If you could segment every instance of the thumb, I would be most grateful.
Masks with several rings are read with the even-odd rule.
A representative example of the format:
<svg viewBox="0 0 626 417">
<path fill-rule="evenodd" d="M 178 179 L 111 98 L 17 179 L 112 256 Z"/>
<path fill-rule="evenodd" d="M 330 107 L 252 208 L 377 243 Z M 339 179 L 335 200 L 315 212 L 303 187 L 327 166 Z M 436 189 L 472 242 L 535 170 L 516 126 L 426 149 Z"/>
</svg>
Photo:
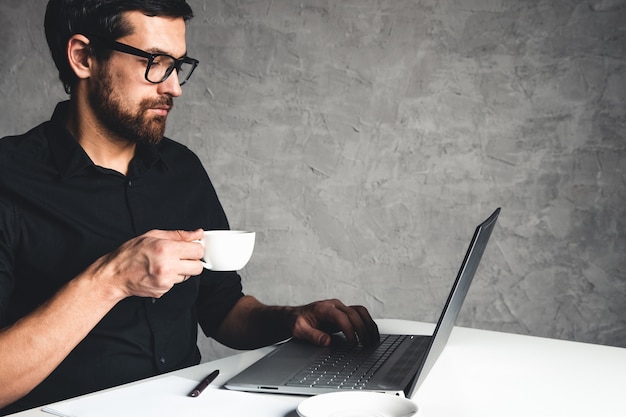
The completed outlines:
<svg viewBox="0 0 626 417">
<path fill-rule="evenodd" d="M 182 230 L 176 231 L 179 235 L 179 240 L 186 241 L 192 241 L 200 239 L 202 239 L 203 235 L 203 229 L 197 229 L 193 231 L 186 231 Z"/>
<path fill-rule="evenodd" d="M 331 341 L 331 337 L 326 333 L 316 328 L 309 326 L 302 327 L 293 335 L 299 339 L 304 340 L 319 346 L 329 346 Z"/>
<path fill-rule="evenodd" d="M 146 232 L 146 236 L 150 236 L 155 238 L 190 242 L 196 240 L 201 239 L 203 235 L 203 229 L 198 229 L 193 231 L 179 230 L 152 230 L 147 233 Z"/>
</svg>

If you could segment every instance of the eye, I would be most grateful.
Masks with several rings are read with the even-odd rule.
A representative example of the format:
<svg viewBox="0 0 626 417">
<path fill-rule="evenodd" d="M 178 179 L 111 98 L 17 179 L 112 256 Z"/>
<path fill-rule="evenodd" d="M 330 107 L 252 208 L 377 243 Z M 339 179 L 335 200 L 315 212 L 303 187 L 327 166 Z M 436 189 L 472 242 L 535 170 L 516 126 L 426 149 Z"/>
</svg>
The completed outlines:
<svg viewBox="0 0 626 417">
<path fill-rule="evenodd" d="M 169 65 L 170 61 L 168 58 L 169 57 L 158 55 L 160 56 L 157 56 L 153 59 L 152 64 L 157 66 L 168 65 Z"/>
</svg>

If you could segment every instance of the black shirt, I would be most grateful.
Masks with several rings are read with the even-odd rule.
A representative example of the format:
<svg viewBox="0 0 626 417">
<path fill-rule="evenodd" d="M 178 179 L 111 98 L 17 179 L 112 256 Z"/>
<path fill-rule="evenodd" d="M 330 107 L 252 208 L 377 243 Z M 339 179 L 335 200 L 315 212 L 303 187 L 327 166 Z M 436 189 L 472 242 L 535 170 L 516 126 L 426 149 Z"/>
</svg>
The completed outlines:
<svg viewBox="0 0 626 417">
<path fill-rule="evenodd" d="M 165 137 L 158 145 L 139 145 L 126 177 L 115 171 L 96 166 L 65 127 L 68 102 L 58 104 L 51 120 L 20 136 L 7 137 L 0 140 L 0 328 L 10 325 L 48 299 L 61 287 L 101 256 L 114 250 L 127 240 L 153 229 L 173 230 L 228 229 L 228 222 L 213 186 L 198 157 L 186 147 Z M 23 399 L 0 411 L 5 414 L 199 363 L 200 355 L 196 343 L 198 322 L 206 335 L 211 336 L 242 293 L 240 277 L 235 273 L 220 273 L 204 270 L 203 274 L 177 285 L 160 299 L 128 297 L 116 305 L 48 378 Z"/>
</svg>

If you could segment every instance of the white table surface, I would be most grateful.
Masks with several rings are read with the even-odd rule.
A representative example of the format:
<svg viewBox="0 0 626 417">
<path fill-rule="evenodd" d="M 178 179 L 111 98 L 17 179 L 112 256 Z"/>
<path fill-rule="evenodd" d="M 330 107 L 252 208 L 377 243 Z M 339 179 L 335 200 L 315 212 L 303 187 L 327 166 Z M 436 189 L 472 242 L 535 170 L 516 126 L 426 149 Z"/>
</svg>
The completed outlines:
<svg viewBox="0 0 626 417">
<path fill-rule="evenodd" d="M 417 416 L 569 416 L 626 416 L 626 349 L 473 329 L 455 327 L 447 346 L 422 386 L 412 398 L 419 408 Z M 220 374 L 213 384 L 221 385 L 238 372 L 253 363 L 273 348 L 266 347 L 184 369 L 165 375 L 175 375 L 199 381 L 214 369 L 220 369 Z M 435 325 L 402 320 L 385 319 L 377 320 L 381 332 L 394 333 L 431 334 Z M 294 412 L 282 417 L 295 417 L 298 403 L 308 397 L 280 395 L 283 400 L 293 403 Z M 38 408 L 14 414 L 21 417 L 51 417 Z M 254 394 L 261 396 L 278 397 L 272 394 Z"/>
</svg>

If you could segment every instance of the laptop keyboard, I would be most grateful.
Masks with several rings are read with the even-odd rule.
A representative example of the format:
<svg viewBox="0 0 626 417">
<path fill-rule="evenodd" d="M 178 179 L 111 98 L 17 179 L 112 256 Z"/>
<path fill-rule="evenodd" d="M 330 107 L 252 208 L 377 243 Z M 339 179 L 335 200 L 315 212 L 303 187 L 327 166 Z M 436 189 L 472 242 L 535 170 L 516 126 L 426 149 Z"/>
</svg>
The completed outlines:
<svg viewBox="0 0 626 417">
<path fill-rule="evenodd" d="M 381 343 L 375 347 L 365 348 L 361 345 L 351 346 L 344 342 L 330 348 L 328 354 L 317 358 L 288 381 L 286 385 L 293 386 L 322 387 L 351 390 L 356 389 L 363 389 L 375 373 L 396 348 L 409 336 L 403 335 L 381 335 Z"/>
</svg>

